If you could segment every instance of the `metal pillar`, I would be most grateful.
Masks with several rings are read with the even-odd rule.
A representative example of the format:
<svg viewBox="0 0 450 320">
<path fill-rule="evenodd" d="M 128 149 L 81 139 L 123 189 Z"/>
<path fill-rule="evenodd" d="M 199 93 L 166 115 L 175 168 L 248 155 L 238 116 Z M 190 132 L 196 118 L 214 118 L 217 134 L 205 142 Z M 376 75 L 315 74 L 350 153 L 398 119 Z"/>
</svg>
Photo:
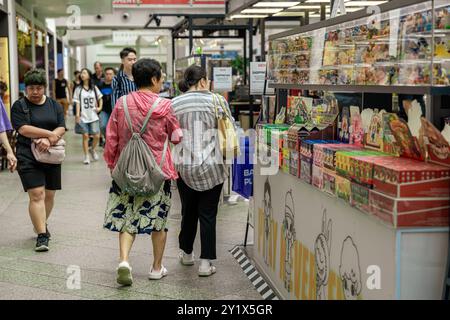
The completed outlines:
<svg viewBox="0 0 450 320">
<path fill-rule="evenodd" d="M 252 61 L 253 63 L 253 19 L 249 19 L 248 33 L 249 35 L 249 47 L 250 55 L 249 57 L 250 65 Z M 254 108 L 253 102 L 253 97 L 250 92 L 250 88 L 251 86 L 249 84 L 249 110 L 250 116 L 249 123 L 250 128 L 253 128 L 254 124 L 253 123 L 253 112 L 254 112 L 253 108 Z M 251 80 L 251 74 L 250 76 L 250 82 Z M 249 68 L 250 72 L 251 68 Z"/>
<path fill-rule="evenodd" d="M 326 20 L 326 7 L 325 3 L 321 3 L 320 15 L 320 19 L 321 21 Z"/>
<path fill-rule="evenodd" d="M 189 17 L 189 51 L 192 56 L 193 52 L 194 42 L 193 37 L 193 21 L 192 17 Z"/>
<path fill-rule="evenodd" d="M 34 9 L 34 5 L 32 5 L 31 8 L 31 22 L 32 26 L 31 43 L 32 63 L 32 67 L 35 68 L 36 68 L 36 39 L 35 20 L 34 13 L 35 13 Z"/>
<path fill-rule="evenodd" d="M 7 0 L 8 20 L 8 27 L 9 57 L 9 61 L 10 83 L 9 87 L 10 93 L 10 99 L 11 103 L 19 98 L 19 79 L 18 56 L 17 34 L 16 17 L 16 4 L 15 0 Z"/>
<path fill-rule="evenodd" d="M 266 61 L 266 54 L 265 49 L 266 45 L 265 36 L 266 38 L 265 25 L 265 19 L 261 19 L 260 21 L 260 25 L 261 43 L 261 61 Z"/>
</svg>

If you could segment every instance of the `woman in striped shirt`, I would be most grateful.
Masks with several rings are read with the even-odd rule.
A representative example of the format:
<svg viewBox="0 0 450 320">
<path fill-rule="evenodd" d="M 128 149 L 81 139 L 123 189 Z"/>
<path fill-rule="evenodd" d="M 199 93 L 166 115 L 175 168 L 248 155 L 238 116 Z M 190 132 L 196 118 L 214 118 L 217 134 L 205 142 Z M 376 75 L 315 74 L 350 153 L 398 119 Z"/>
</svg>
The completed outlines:
<svg viewBox="0 0 450 320">
<path fill-rule="evenodd" d="M 173 99 L 173 108 L 183 130 L 183 141 L 175 149 L 175 165 L 180 177 L 177 182 L 182 204 L 182 223 L 179 238 L 180 253 L 179 258 L 182 265 L 194 265 L 193 245 L 196 236 L 198 220 L 200 220 L 201 246 L 201 260 L 198 272 L 199 276 L 209 276 L 216 272 L 216 268 L 210 262 L 216 259 L 216 220 L 219 202 L 224 182 L 228 176 L 228 171 L 219 148 L 217 133 L 216 107 L 214 103 L 214 96 L 209 90 L 209 83 L 205 69 L 195 66 L 190 66 L 185 72 L 184 78 L 179 85 L 180 90 L 187 93 Z M 231 114 L 227 103 L 223 97 L 219 97 L 227 109 L 227 114 Z M 219 112 L 223 112 L 222 108 L 218 106 Z"/>
</svg>

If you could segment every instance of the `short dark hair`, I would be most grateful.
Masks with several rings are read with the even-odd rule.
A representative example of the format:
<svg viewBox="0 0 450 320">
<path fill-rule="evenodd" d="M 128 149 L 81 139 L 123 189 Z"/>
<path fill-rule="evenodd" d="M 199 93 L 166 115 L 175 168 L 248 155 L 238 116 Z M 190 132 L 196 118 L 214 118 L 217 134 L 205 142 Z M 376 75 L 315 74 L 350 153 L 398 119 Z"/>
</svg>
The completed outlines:
<svg viewBox="0 0 450 320">
<path fill-rule="evenodd" d="M 97 60 L 94 64 L 94 69 L 95 67 L 95 66 L 99 64 L 101 67 L 102 65 L 102 63 L 98 61 Z"/>
<path fill-rule="evenodd" d="M 73 75 L 76 76 L 80 74 L 81 72 L 79 70 L 75 70 L 77 71 L 74 71 Z"/>
<path fill-rule="evenodd" d="M 184 93 L 188 91 L 192 86 L 196 86 L 202 79 L 207 79 L 207 74 L 205 69 L 196 65 L 193 65 L 186 69 L 186 70 L 184 74 L 184 78 L 179 82 L 178 86 L 180 91 Z"/>
<path fill-rule="evenodd" d="M 33 85 L 38 85 L 47 86 L 47 80 L 45 70 L 41 69 L 32 69 L 25 74 L 24 78 L 24 82 L 26 87 Z"/>
<path fill-rule="evenodd" d="M 159 62 L 153 59 L 141 59 L 133 65 L 132 72 L 133 77 L 135 83 L 138 88 L 152 87 L 153 85 L 152 80 L 155 76 L 157 80 L 160 80 L 162 76 L 162 68 Z"/>
<path fill-rule="evenodd" d="M 8 90 L 8 86 L 6 82 L 2 81 L 0 81 L 0 89 L 3 89 L 3 91 L 7 91 Z"/>
<path fill-rule="evenodd" d="M 58 68 L 57 73 L 59 73 L 65 69 L 59 69 Z"/>
<path fill-rule="evenodd" d="M 113 71 L 114 74 L 116 74 L 116 70 L 115 69 L 111 67 L 106 67 L 108 68 L 105 68 L 104 72 L 106 73 L 108 71 Z"/>
<path fill-rule="evenodd" d="M 124 48 L 120 53 L 120 58 L 123 59 L 127 57 L 130 53 L 134 53 L 136 55 L 137 53 L 135 49 L 128 47 Z"/>
</svg>

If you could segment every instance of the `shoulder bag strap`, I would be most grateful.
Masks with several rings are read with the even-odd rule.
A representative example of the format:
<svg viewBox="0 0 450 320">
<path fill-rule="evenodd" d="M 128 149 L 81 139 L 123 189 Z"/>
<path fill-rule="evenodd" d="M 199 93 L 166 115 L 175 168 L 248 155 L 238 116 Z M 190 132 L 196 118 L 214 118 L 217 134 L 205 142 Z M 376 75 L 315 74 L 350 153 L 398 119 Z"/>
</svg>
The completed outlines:
<svg viewBox="0 0 450 320">
<path fill-rule="evenodd" d="M 29 125 L 31 125 L 31 116 L 30 109 L 29 109 L 27 104 L 25 100 L 25 98 L 22 98 L 19 100 L 23 110 L 27 115 Z"/>
<path fill-rule="evenodd" d="M 126 100 L 127 96 L 123 96 L 123 105 L 126 121 L 127 119 L 127 123 L 132 134 L 134 134 L 135 133 L 133 129 L 131 118 L 129 112 L 128 105 L 127 107 L 127 102 Z"/>
</svg>

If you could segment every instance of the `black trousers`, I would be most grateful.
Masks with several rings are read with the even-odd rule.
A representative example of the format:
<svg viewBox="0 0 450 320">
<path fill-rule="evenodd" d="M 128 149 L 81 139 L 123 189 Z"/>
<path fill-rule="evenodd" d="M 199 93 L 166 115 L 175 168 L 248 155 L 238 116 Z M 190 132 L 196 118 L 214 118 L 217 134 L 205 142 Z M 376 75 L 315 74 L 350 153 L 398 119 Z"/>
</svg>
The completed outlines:
<svg viewBox="0 0 450 320">
<path fill-rule="evenodd" d="M 182 214 L 181 231 L 179 235 L 179 247 L 186 253 L 191 255 L 197 231 L 198 221 L 200 221 L 201 251 L 200 259 L 207 259 L 212 260 L 216 259 L 216 219 L 218 211 L 218 206 L 223 186 L 223 183 L 210 190 L 200 192 L 192 189 L 180 178 L 177 183 L 182 205 Z"/>
</svg>

